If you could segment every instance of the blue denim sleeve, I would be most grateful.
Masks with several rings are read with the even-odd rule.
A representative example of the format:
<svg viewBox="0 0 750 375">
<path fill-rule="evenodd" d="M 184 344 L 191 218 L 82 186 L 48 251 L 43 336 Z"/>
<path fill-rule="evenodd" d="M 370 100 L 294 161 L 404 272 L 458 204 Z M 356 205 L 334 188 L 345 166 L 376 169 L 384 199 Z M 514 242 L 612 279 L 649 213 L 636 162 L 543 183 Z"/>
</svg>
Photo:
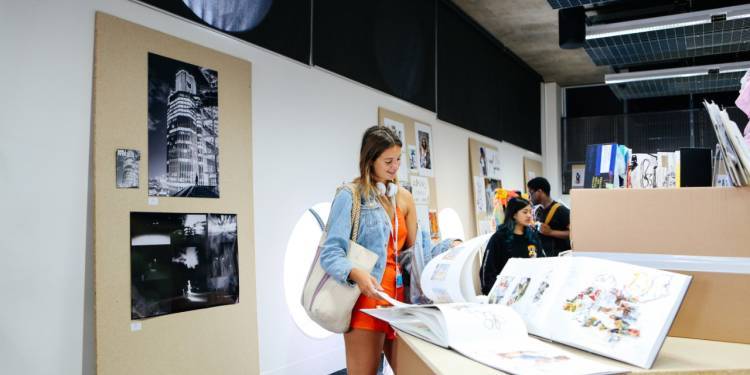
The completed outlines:
<svg viewBox="0 0 750 375">
<path fill-rule="evenodd" d="M 348 189 L 344 188 L 339 191 L 332 204 L 327 225 L 328 232 L 325 240 L 322 245 L 320 256 L 321 267 L 334 279 L 340 283 L 350 285 L 352 284 L 347 282 L 347 278 L 352 268 L 352 264 L 347 258 L 352 225 L 351 218 L 351 212 L 353 204 L 352 192 Z"/>
</svg>

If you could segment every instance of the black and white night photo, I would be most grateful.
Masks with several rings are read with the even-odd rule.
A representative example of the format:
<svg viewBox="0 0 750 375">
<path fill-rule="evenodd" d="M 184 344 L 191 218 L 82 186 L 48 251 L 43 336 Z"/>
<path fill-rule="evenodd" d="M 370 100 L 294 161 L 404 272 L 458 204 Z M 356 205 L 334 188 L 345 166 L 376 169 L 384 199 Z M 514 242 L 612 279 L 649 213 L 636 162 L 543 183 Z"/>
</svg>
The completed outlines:
<svg viewBox="0 0 750 375">
<path fill-rule="evenodd" d="M 150 53 L 148 57 L 148 122 L 149 196 L 195 197 L 212 198 L 219 198 L 218 133 L 219 129 L 218 110 L 218 73 L 213 70 Z"/>
<path fill-rule="evenodd" d="M 239 302 L 239 278 L 237 252 L 237 223 L 235 214 L 198 214 L 130 212 L 131 246 L 131 319 L 139 319 L 221 305 L 233 304 Z"/>
</svg>

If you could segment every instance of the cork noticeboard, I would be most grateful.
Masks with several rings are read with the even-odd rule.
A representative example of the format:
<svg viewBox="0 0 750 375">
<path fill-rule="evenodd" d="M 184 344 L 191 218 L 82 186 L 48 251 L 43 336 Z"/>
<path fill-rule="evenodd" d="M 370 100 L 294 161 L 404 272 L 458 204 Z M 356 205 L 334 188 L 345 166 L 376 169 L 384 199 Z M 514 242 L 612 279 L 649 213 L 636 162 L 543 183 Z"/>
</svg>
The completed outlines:
<svg viewBox="0 0 750 375">
<path fill-rule="evenodd" d="M 534 178 L 543 176 L 543 167 L 540 161 L 525 157 L 523 158 L 524 168 L 524 192 L 528 192 L 526 184 L 528 183 L 528 181 Z"/>
<path fill-rule="evenodd" d="M 495 204 L 495 193 L 496 189 L 501 188 L 499 151 L 495 146 L 470 138 L 469 141 L 469 155 L 471 176 L 470 177 L 470 187 L 473 194 L 473 206 L 476 234 L 481 235 L 494 232 L 496 227 L 502 222 L 503 209 Z"/>
<path fill-rule="evenodd" d="M 378 125 L 393 128 L 403 142 L 401 162 L 398 176 L 399 184 L 412 191 L 417 209 L 417 216 L 420 227 L 429 231 L 433 242 L 440 239 L 435 179 L 434 174 L 434 140 L 431 126 L 401 114 L 382 108 L 378 108 Z"/>
<path fill-rule="evenodd" d="M 96 350 L 97 374 L 243 374 L 259 372 L 256 310 L 251 158 L 251 67 L 249 62 L 101 13 L 96 13 L 93 104 L 94 267 Z M 158 316 L 141 320 L 131 320 L 131 212 L 164 213 L 212 213 L 236 215 L 236 262 L 239 275 L 239 299 L 236 303 Z M 213 154 L 218 160 L 218 182 L 220 198 L 189 198 L 173 196 L 149 197 L 149 189 L 156 182 L 149 179 L 149 95 L 149 53 L 203 67 L 218 73 L 216 108 L 219 121 L 217 143 L 220 150 Z M 128 183 L 129 189 L 117 189 L 121 176 L 116 173 L 116 149 L 137 150 L 140 156 L 140 173 Z"/>
</svg>

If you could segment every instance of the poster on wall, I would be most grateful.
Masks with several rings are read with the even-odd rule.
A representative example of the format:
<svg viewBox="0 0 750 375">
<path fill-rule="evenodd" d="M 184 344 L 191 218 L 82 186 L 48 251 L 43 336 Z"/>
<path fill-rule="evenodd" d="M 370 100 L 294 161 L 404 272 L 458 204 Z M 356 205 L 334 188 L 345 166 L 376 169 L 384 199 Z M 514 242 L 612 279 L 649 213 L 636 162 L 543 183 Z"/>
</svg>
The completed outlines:
<svg viewBox="0 0 750 375">
<path fill-rule="evenodd" d="M 417 150 L 416 146 L 412 145 L 408 145 L 407 150 L 408 148 L 408 164 L 409 172 L 412 173 L 418 173 L 419 167 L 419 159 L 417 154 Z"/>
<path fill-rule="evenodd" d="M 502 188 L 502 184 L 500 180 L 485 178 L 484 182 L 486 197 L 486 212 L 488 215 L 492 227 L 496 227 L 501 224 L 504 218 L 504 210 L 502 205 L 498 196 L 498 190 Z"/>
<path fill-rule="evenodd" d="M 429 206 L 425 205 L 415 205 L 417 216 L 417 220 L 420 230 L 430 231 L 431 227 L 429 213 Z"/>
<path fill-rule="evenodd" d="M 474 176 L 473 179 L 474 194 L 475 200 L 475 213 L 482 213 L 486 212 L 487 207 L 486 200 L 485 186 L 484 182 L 484 178 L 480 176 Z"/>
<path fill-rule="evenodd" d="M 429 183 L 427 178 L 419 176 L 410 176 L 410 183 L 412 188 L 411 192 L 413 196 L 414 203 L 417 205 L 428 205 L 430 193 L 429 188 Z"/>
<path fill-rule="evenodd" d="M 575 164 L 571 166 L 571 188 L 583 188 L 585 179 L 585 164 Z"/>
<path fill-rule="evenodd" d="M 419 175 L 429 177 L 433 177 L 433 167 L 432 136 L 431 129 L 429 126 L 415 122 L 415 127 L 419 165 Z"/>
<path fill-rule="evenodd" d="M 219 198 L 219 160 L 218 75 L 217 71 L 158 55 L 153 53 L 148 53 L 148 140 L 149 196 Z"/>
<path fill-rule="evenodd" d="M 483 177 L 487 177 L 498 180 L 500 179 L 500 162 L 497 150 L 487 147 L 479 147 L 479 160 L 481 176 Z"/>
<path fill-rule="evenodd" d="M 239 303 L 239 278 L 237 252 L 237 223 L 235 214 L 195 214 L 173 213 L 130 212 L 131 255 L 131 319 L 139 319 L 221 305 Z"/>
<path fill-rule="evenodd" d="M 405 134 L 405 129 L 404 124 L 400 122 L 390 118 L 385 117 L 383 120 L 384 125 L 392 130 L 396 134 L 400 141 L 402 145 L 401 159 L 402 165 L 398 170 L 398 179 L 402 181 L 407 179 L 408 177 L 409 168 L 406 167 L 407 159 L 407 146 Z"/>
<path fill-rule="evenodd" d="M 116 188 L 139 188 L 140 151 L 129 149 L 116 149 Z"/>
</svg>

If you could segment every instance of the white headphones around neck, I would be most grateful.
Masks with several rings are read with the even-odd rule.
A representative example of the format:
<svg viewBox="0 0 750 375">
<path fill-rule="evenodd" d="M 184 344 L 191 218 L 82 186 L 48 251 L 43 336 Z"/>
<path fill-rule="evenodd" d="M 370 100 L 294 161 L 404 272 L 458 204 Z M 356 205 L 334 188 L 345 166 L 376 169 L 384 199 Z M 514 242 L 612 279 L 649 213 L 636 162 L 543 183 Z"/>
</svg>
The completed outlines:
<svg viewBox="0 0 750 375">
<path fill-rule="evenodd" d="M 381 182 L 377 182 L 376 184 L 376 188 L 381 196 L 395 197 L 396 193 L 397 193 L 398 189 L 397 185 L 391 182 L 389 182 L 386 190 L 386 186 L 385 184 Z"/>
</svg>

